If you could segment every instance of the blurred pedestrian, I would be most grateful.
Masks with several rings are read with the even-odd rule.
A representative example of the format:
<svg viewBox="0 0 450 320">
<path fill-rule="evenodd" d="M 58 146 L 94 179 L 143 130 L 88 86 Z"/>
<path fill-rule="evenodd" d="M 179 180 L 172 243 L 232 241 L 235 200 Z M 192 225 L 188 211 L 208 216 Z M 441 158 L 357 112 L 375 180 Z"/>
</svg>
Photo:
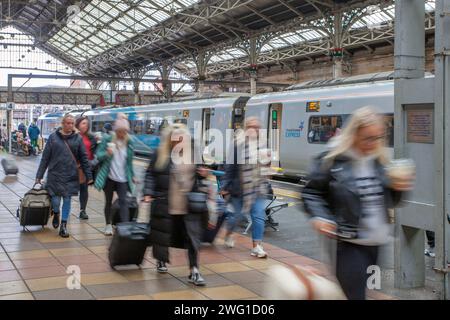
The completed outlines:
<svg viewBox="0 0 450 320">
<path fill-rule="evenodd" d="M 28 134 L 31 144 L 31 145 L 34 150 L 38 150 L 38 141 L 40 133 L 40 129 L 38 127 L 35 122 L 32 122 L 29 127 L 28 130 Z"/>
<path fill-rule="evenodd" d="M 52 225 L 56 229 L 60 226 L 59 236 L 66 238 L 69 237 L 67 226 L 69 219 L 71 207 L 71 196 L 77 196 L 80 189 L 80 181 L 85 180 L 88 184 L 92 183 L 92 174 L 89 165 L 84 144 L 81 137 L 74 129 L 75 120 L 73 115 L 67 114 L 62 119 L 62 126 L 49 136 L 47 143 L 45 147 L 36 177 L 36 183 L 41 183 L 45 173 L 48 168 L 46 187 L 51 197 L 53 213 L 53 218 Z M 60 224 L 60 212 L 61 198 L 63 202 L 61 222 Z"/>
<path fill-rule="evenodd" d="M 252 234 L 253 248 L 250 255 L 259 258 L 267 258 L 267 254 L 264 250 L 262 243 L 265 227 L 265 212 L 264 203 L 268 193 L 268 182 L 264 174 L 266 164 L 261 163 L 260 151 L 259 146 L 260 142 L 259 131 L 261 127 L 259 119 L 254 117 L 250 117 L 245 122 L 245 131 L 237 133 L 235 141 L 230 154 L 234 156 L 232 163 L 225 164 L 225 175 L 222 179 L 221 184 L 221 194 L 225 197 L 229 197 L 234 210 L 228 213 L 227 230 L 225 240 L 225 245 L 231 248 L 234 246 L 233 232 L 237 221 L 241 220 L 242 215 L 249 214 L 252 222 Z M 252 158 L 257 155 L 256 159 Z"/>
<path fill-rule="evenodd" d="M 386 244 L 389 240 L 390 229 L 388 209 L 392 208 L 400 202 L 403 192 L 410 190 L 413 184 L 412 176 L 401 179 L 394 179 L 387 174 L 386 166 L 388 162 L 387 150 L 385 146 L 386 132 L 382 117 L 368 106 L 354 112 L 349 122 L 335 141 L 330 149 L 313 161 L 313 167 L 309 175 L 307 184 L 302 193 L 305 211 L 312 217 L 311 222 L 314 229 L 321 233 L 333 238 L 337 238 L 336 276 L 348 299 L 363 300 L 366 296 L 367 270 L 369 266 L 376 265 L 380 246 Z"/>
<path fill-rule="evenodd" d="M 112 133 L 113 129 L 112 125 L 110 124 L 112 123 L 105 123 L 102 130 L 104 132 L 102 133 L 108 134 L 108 135 Z"/>
<path fill-rule="evenodd" d="M 104 212 L 106 225 L 104 231 L 105 235 L 112 235 L 112 203 L 114 191 L 118 194 L 120 209 L 120 221 L 124 222 L 129 221 L 129 211 L 127 201 L 127 192 L 134 193 L 135 186 L 135 182 L 133 164 L 134 148 L 132 140 L 129 134 L 130 128 L 130 124 L 124 115 L 119 115 L 114 124 L 114 132 L 110 135 L 105 136 L 97 149 L 96 154 L 97 158 L 100 163 L 100 167 L 95 182 L 95 188 L 99 190 L 103 190 L 105 194 L 105 207 Z"/>
<path fill-rule="evenodd" d="M 25 138 L 27 137 L 27 131 L 26 127 L 24 123 L 20 123 L 18 126 L 18 130 L 22 133 L 22 137 Z"/>
<path fill-rule="evenodd" d="M 205 170 L 196 166 L 192 160 L 192 145 L 190 135 L 186 126 L 182 124 L 175 124 L 164 129 L 161 142 L 157 150 L 152 156 L 146 175 L 143 194 L 145 202 L 151 202 L 151 217 L 150 221 L 151 235 L 151 241 L 153 248 L 153 255 L 157 262 L 157 271 L 163 273 L 168 271 L 166 263 L 169 263 L 169 247 L 187 248 L 188 252 L 190 271 L 189 281 L 198 286 L 205 285 L 205 281 L 199 271 L 198 253 L 205 228 L 204 221 L 204 214 L 208 212 L 193 212 L 189 202 L 188 194 L 196 188 L 195 192 L 207 192 L 197 187 L 202 185 L 201 180 L 209 173 Z M 183 161 L 173 158 L 177 155 L 176 150 L 181 150 Z M 206 211 L 206 197 L 204 203 Z"/>
<path fill-rule="evenodd" d="M 88 117 L 84 116 L 80 116 L 76 121 L 75 126 L 78 130 L 84 144 L 91 171 L 95 179 L 94 173 L 96 166 L 97 160 L 95 155 L 97 146 L 97 141 L 94 135 L 90 131 L 90 123 Z M 89 216 L 87 215 L 86 210 L 89 195 L 87 182 L 80 184 L 80 197 L 79 195 L 80 208 L 79 219 L 84 220 L 88 220 Z"/>
</svg>

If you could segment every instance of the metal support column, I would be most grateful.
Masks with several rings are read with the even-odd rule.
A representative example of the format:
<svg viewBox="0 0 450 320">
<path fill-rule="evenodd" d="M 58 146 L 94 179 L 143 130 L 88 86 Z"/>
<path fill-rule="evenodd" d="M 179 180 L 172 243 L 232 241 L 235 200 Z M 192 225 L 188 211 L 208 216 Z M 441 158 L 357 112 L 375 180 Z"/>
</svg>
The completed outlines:
<svg viewBox="0 0 450 320">
<path fill-rule="evenodd" d="M 259 51 L 256 38 L 250 38 L 249 43 L 249 58 L 251 70 L 250 71 L 250 91 L 251 95 L 256 95 L 257 91 L 257 61 L 258 59 Z"/>
<path fill-rule="evenodd" d="M 436 188 L 437 199 L 435 227 L 435 240 L 436 244 L 435 249 L 436 256 L 435 261 L 435 267 L 437 282 L 442 284 L 441 290 L 441 296 L 445 299 L 450 299 L 449 261 L 450 259 L 450 218 L 449 214 L 450 202 L 450 129 L 450 89 L 450 0 L 436 0 L 436 7 L 435 16 L 436 21 L 435 42 L 435 82 L 436 142 L 438 146 L 436 154 L 436 166 L 440 173 Z"/>
<path fill-rule="evenodd" d="M 12 151 L 12 110 L 7 110 L 7 126 L 8 144 L 8 152 L 11 153 Z M 13 102 L 13 96 L 12 85 L 13 81 L 11 77 L 8 77 L 8 92 L 7 101 L 9 102 Z"/>
<path fill-rule="evenodd" d="M 424 21 L 425 15 L 424 0 L 396 0 L 395 15 L 396 19 L 395 28 L 395 51 L 394 55 L 395 71 L 395 153 L 395 158 L 413 158 L 416 162 L 418 179 L 422 178 L 423 172 L 432 170 L 429 167 L 432 160 L 427 158 L 428 153 L 432 155 L 434 145 L 429 144 L 408 144 L 406 136 L 406 114 L 405 105 L 419 103 L 422 97 L 415 96 L 418 91 L 411 88 L 420 87 L 424 75 L 425 53 L 425 30 L 424 25 L 416 21 Z M 403 208 L 396 209 L 396 239 L 394 247 L 395 259 L 395 285 L 399 288 L 423 287 L 425 283 L 425 271 L 424 248 L 425 242 L 423 229 L 430 230 L 433 219 L 433 208 L 435 204 L 434 196 L 429 194 L 435 175 L 428 174 L 422 184 L 418 185 L 409 198 L 416 202 L 406 202 Z"/>
<path fill-rule="evenodd" d="M 333 36 L 333 45 L 335 49 L 338 48 L 342 48 L 343 25 L 342 18 L 342 12 L 336 12 L 333 17 L 334 21 Z M 333 77 L 334 79 L 341 78 L 343 75 L 343 57 L 341 56 L 333 56 Z"/>
</svg>

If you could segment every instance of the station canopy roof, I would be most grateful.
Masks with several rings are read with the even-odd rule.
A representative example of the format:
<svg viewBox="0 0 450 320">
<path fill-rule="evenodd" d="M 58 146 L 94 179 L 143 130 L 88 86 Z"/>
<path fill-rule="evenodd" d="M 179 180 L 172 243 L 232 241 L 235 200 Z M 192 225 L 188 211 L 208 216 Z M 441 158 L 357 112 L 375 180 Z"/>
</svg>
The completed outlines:
<svg viewBox="0 0 450 320">
<path fill-rule="evenodd" d="M 30 0 L 15 4 L 9 8 L 2 6 L 3 14 L 16 28 L 33 36 L 36 40 L 36 45 L 60 59 L 81 73 L 94 75 L 117 74 L 159 63 L 174 61 L 185 69 L 195 68 L 195 63 L 188 57 L 201 50 L 212 52 L 209 64 L 220 63 L 245 57 L 248 53 L 236 44 L 252 35 L 266 33 L 270 35 L 259 50 L 263 53 L 272 52 L 286 48 L 302 45 L 314 45 L 314 42 L 329 36 L 326 29 L 331 30 L 326 16 L 337 7 L 348 8 L 348 19 L 353 13 L 361 15 L 356 21 L 352 21 L 351 30 L 378 28 L 393 22 L 395 14 L 394 0 L 374 1 L 366 0 L 194 0 Z M 425 0 L 426 12 L 434 12 L 434 0 Z M 8 10 L 13 11 L 8 17 Z"/>
</svg>

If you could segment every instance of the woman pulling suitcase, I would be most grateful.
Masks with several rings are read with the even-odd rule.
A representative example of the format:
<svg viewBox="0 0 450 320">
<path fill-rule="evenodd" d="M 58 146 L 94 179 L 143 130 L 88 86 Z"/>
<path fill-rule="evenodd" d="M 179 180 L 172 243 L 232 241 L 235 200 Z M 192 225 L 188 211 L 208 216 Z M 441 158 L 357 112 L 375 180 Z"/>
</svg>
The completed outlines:
<svg viewBox="0 0 450 320">
<path fill-rule="evenodd" d="M 73 115 L 67 114 L 62 118 L 62 127 L 50 135 L 44 150 L 36 177 L 36 183 L 40 184 L 48 168 L 48 173 L 46 187 L 51 198 L 53 213 L 53 219 L 52 224 L 55 229 L 60 226 L 60 230 L 59 235 L 65 238 L 69 236 L 67 228 L 71 207 L 71 196 L 77 196 L 80 189 L 80 182 L 85 180 L 89 184 L 93 182 L 91 170 L 87 159 L 85 147 L 81 138 L 74 129 L 75 120 Z M 60 225 L 60 209 L 61 199 L 63 200 L 61 221 Z"/>
</svg>

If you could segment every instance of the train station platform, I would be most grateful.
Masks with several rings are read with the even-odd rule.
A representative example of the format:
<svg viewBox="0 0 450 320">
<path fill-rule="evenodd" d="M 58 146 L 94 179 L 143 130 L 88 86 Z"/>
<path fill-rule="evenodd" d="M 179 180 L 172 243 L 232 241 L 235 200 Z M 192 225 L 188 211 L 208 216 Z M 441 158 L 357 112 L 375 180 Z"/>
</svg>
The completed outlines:
<svg viewBox="0 0 450 320">
<path fill-rule="evenodd" d="M 69 224 L 70 238 L 64 239 L 58 236 L 58 232 L 49 225 L 44 229 L 37 227 L 30 227 L 23 231 L 16 218 L 16 212 L 20 199 L 33 185 L 39 158 L 15 158 L 20 170 L 18 176 L 7 176 L 0 172 L 0 300 L 11 299 L 15 300 L 28 299 L 45 300 L 68 299 L 88 300 L 95 299 L 167 299 L 171 300 L 224 299 L 266 299 L 267 293 L 264 289 L 267 279 L 267 269 L 273 264 L 289 264 L 305 266 L 316 269 L 323 275 L 330 279 L 334 279 L 325 265 L 319 261 L 265 242 L 264 247 L 269 255 L 269 259 L 257 259 L 250 256 L 251 240 L 243 235 L 236 235 L 236 248 L 228 249 L 223 246 L 223 240 L 220 235 L 215 245 L 203 247 L 200 253 L 201 270 L 207 282 L 207 287 L 196 287 L 188 283 L 188 271 L 186 252 L 182 250 L 171 249 L 171 263 L 167 274 L 156 273 L 155 261 L 148 250 L 141 268 L 129 267 L 114 270 L 109 267 L 107 254 L 111 238 L 103 235 L 104 222 L 103 211 L 103 194 L 91 188 L 88 206 L 89 221 L 81 221 L 77 218 L 78 210 L 78 199 L 73 198 L 72 213 Z M 81 270 L 81 290 L 69 290 L 67 286 L 68 276 L 66 268 L 71 265 L 78 265 Z M 395 299 L 378 291 L 369 291 L 369 299 Z M 147 219 L 144 212 L 140 219 Z"/>
</svg>

